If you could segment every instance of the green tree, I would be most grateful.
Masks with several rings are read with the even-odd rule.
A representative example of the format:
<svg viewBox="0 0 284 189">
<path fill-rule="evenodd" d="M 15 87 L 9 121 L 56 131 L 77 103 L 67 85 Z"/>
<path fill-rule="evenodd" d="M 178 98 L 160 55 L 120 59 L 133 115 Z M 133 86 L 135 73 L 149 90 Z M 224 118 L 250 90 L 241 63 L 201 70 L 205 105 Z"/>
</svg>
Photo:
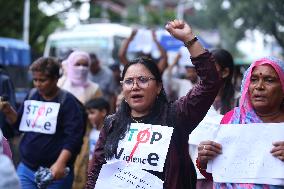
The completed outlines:
<svg viewBox="0 0 284 189">
<path fill-rule="evenodd" d="M 36 54 L 41 55 L 43 51 L 46 40 L 49 34 L 53 32 L 56 28 L 65 26 L 59 18 L 63 14 L 73 8 L 79 8 L 82 2 L 79 0 L 69 0 L 72 4 L 60 12 L 58 12 L 54 15 L 48 16 L 39 9 L 38 4 L 42 2 L 51 3 L 62 3 L 62 4 L 66 3 L 66 0 L 30 0 L 30 18 L 29 39 L 29 43 L 35 55 Z M 9 37 L 13 38 L 22 39 L 23 27 L 23 21 L 24 1 L 12 0 L 7 1 L 0 1 L 0 5 L 1 9 L 0 14 L 0 25 L 1 29 L 0 32 L 0 36 L 5 37 Z"/>
<path fill-rule="evenodd" d="M 187 20 L 194 25 L 199 27 L 203 29 L 216 29 L 220 32 L 221 40 L 221 46 L 233 52 L 236 52 L 236 42 L 240 40 L 244 37 L 244 32 L 249 29 L 257 29 L 266 34 L 274 36 L 278 43 L 283 49 L 284 45 L 284 34 L 283 30 L 284 24 L 284 8 L 282 0 L 272 0 L 268 1 L 264 0 L 237 0 L 239 1 L 231 0 L 204 0 L 202 6 L 202 10 L 196 10 L 195 14 L 186 17 Z"/>
<path fill-rule="evenodd" d="M 127 18 L 126 18 L 129 23 L 139 24 L 143 24 L 141 18 L 141 16 L 145 16 L 146 18 L 146 20 L 145 25 L 150 26 L 162 26 L 169 20 L 171 20 L 175 18 L 175 10 L 173 9 L 167 9 L 164 7 L 152 7 L 149 5 L 150 1 L 148 0 L 140 0 L 140 3 L 136 3 L 131 5 L 127 7 L 128 9 L 128 14 Z M 144 15 L 139 15 L 139 6 L 140 6 L 143 5 L 145 9 L 145 11 Z"/>
<path fill-rule="evenodd" d="M 284 49 L 284 8 L 282 0 L 272 0 L 268 1 L 262 0 L 256 0 L 248 1 L 244 0 L 236 1 L 230 0 L 231 8 L 230 7 L 231 12 L 231 16 L 232 20 L 241 19 L 243 20 L 243 24 L 240 27 L 243 29 L 247 28 L 252 29 L 258 29 L 263 32 L 270 35 L 274 36 L 280 46 Z"/>
<path fill-rule="evenodd" d="M 32 48 L 35 53 L 42 53 L 45 42 L 48 35 L 50 33 L 59 25 L 62 25 L 56 15 L 52 16 L 47 16 L 42 12 L 38 8 L 38 1 L 32 1 L 30 3 L 30 32 L 29 41 Z M 1 9 L 0 14 L 0 25 L 1 29 L 0 32 L 0 36 L 4 37 L 8 37 L 22 39 L 23 27 L 23 17 L 24 1 L 10 0 L 8 1 L 0 1 L 0 5 Z"/>
</svg>

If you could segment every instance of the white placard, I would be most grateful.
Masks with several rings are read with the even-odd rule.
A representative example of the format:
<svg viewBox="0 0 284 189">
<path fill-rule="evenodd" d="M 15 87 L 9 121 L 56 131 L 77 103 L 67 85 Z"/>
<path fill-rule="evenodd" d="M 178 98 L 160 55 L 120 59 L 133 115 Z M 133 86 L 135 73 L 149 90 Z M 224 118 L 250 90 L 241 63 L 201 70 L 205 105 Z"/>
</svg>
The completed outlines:
<svg viewBox="0 0 284 189">
<path fill-rule="evenodd" d="M 193 130 L 189 136 L 189 150 L 190 156 L 193 161 L 197 159 L 198 155 L 198 145 L 203 141 L 210 140 L 214 140 L 216 136 L 220 126 L 220 122 L 223 116 L 217 112 L 213 106 L 211 106 L 203 120 L 201 121 L 197 127 Z M 195 164 L 194 164 L 196 171 L 197 175 L 197 179 L 204 179 L 204 177 L 199 171 Z"/>
<path fill-rule="evenodd" d="M 237 124 L 221 125 L 220 129 L 214 142 L 220 143 L 222 146 L 222 154 L 217 156 L 212 162 L 212 173 L 215 182 L 227 182 L 250 183 L 253 181 L 258 183 L 273 184 L 283 183 L 284 173 L 284 163 L 280 160 L 271 155 L 270 151 L 273 147 L 272 143 L 278 141 L 284 141 L 284 123 L 257 123 L 252 124 L 242 124 L 244 125 Z"/>
<path fill-rule="evenodd" d="M 132 164 L 131 165 L 124 161 L 117 161 L 117 162 L 106 164 L 103 165 L 96 183 L 95 189 L 150 189 L 162 189 L 163 187 L 163 182 L 157 177 L 141 169 L 142 168 L 138 165 Z"/>
<path fill-rule="evenodd" d="M 189 137 L 189 144 L 194 145 L 199 145 L 200 143 L 200 142 L 208 140 L 214 140 L 218 132 L 220 125 L 221 120 L 223 116 L 217 112 L 216 111 L 212 105 L 208 111 L 208 112 L 204 118 L 199 124 L 191 133 Z"/>
<path fill-rule="evenodd" d="M 152 36 L 151 30 L 145 29 L 139 29 L 136 34 L 134 38 L 129 45 L 128 51 L 135 52 L 140 52 L 140 51 L 147 54 L 152 52 L 151 51 L 153 50 L 153 44 L 154 42 Z"/>
<path fill-rule="evenodd" d="M 33 100 L 26 100 L 24 103 L 24 109 L 20 125 L 20 131 L 31 132 L 35 132 L 47 134 L 54 134 L 56 131 L 57 119 L 59 111 L 60 104 L 59 103 L 51 102 L 45 102 Z"/>
<path fill-rule="evenodd" d="M 173 131 L 172 127 L 139 123 L 132 123 L 129 130 L 124 139 L 120 141 L 118 146 L 117 153 L 115 155 L 115 159 L 121 160 L 140 165 L 142 169 L 157 171 L 162 172 L 166 158 Z"/>
</svg>

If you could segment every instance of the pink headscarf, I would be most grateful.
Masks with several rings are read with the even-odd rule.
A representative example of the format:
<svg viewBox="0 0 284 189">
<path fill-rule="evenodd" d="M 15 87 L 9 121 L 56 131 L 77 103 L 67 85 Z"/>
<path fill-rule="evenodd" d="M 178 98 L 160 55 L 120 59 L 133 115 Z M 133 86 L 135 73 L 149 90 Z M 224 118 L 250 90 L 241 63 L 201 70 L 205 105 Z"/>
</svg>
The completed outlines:
<svg viewBox="0 0 284 189">
<path fill-rule="evenodd" d="M 284 62 L 280 60 L 273 57 L 266 57 L 255 61 L 247 70 L 244 75 L 242 82 L 241 91 L 241 95 L 242 93 L 239 103 L 239 107 L 234 108 L 234 112 L 232 117 L 229 123 L 235 124 L 256 123 L 262 123 L 261 119 L 257 116 L 252 106 L 250 101 L 248 89 L 250 84 L 250 80 L 253 69 L 257 66 L 267 64 L 271 65 L 274 69 L 279 77 L 282 87 L 283 92 L 284 90 Z"/>
<path fill-rule="evenodd" d="M 91 61 L 88 53 L 81 51 L 75 51 L 71 53 L 65 61 L 65 62 L 67 65 L 67 79 L 69 79 L 71 81 L 72 85 L 82 86 L 83 87 L 87 87 L 89 83 L 88 80 L 88 74 Z M 88 67 L 79 66 L 75 66 L 75 65 L 79 59 L 80 60 L 82 59 L 88 62 Z"/>
</svg>

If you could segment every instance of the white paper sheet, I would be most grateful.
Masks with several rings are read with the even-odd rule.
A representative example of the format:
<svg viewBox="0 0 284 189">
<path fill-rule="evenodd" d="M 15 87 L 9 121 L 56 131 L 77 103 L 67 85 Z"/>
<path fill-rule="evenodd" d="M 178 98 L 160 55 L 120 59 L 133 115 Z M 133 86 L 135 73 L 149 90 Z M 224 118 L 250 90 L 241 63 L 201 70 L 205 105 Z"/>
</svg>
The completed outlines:
<svg viewBox="0 0 284 189">
<path fill-rule="evenodd" d="M 103 165 L 98 178 L 95 189 L 150 189 L 162 189 L 163 187 L 163 182 L 157 177 L 151 174 L 146 171 L 142 170 L 140 166 L 138 165 L 133 164 L 129 164 L 123 161 L 119 161 L 112 163 Z"/>
<path fill-rule="evenodd" d="M 217 134 L 220 124 L 219 124 L 223 116 L 216 112 L 216 111 L 212 105 L 208 112 L 204 118 L 199 124 L 192 132 L 189 137 L 189 144 L 194 145 L 199 145 L 200 143 L 200 142 L 208 140 L 214 140 Z"/>
<path fill-rule="evenodd" d="M 223 153 L 215 158 L 212 163 L 212 173 L 215 182 L 230 182 L 234 181 L 240 183 L 247 183 L 257 181 L 258 183 L 275 184 L 283 183 L 284 173 L 284 162 L 273 156 L 270 151 L 273 147 L 272 143 L 278 141 L 284 141 L 284 123 L 278 123 L 264 124 L 258 123 L 260 124 L 249 124 L 239 125 L 235 124 L 229 125 L 222 125 L 214 141 L 221 144 Z"/>
</svg>

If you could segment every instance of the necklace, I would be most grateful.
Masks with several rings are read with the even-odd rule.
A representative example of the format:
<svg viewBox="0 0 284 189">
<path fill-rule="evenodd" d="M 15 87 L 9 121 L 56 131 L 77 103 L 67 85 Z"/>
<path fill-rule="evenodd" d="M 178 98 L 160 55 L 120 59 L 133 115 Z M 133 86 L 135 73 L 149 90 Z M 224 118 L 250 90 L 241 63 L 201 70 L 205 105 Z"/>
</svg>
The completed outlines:
<svg viewBox="0 0 284 189">
<path fill-rule="evenodd" d="M 256 112 L 256 114 L 260 117 L 271 117 L 274 116 L 272 117 L 277 116 L 281 113 L 281 110 L 278 110 L 278 111 L 266 114 L 261 114 Z"/>
<path fill-rule="evenodd" d="M 142 122 L 143 119 L 142 118 L 138 118 L 141 120 L 137 120 L 137 118 L 135 119 L 131 114 L 131 118 L 134 122 L 138 123 Z"/>
</svg>

